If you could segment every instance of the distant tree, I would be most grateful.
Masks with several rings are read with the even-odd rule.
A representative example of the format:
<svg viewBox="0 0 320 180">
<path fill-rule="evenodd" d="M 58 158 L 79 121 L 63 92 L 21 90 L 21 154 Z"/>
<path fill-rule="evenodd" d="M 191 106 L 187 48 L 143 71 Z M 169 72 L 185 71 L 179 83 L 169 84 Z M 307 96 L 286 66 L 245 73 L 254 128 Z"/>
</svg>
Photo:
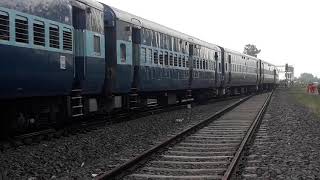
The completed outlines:
<svg viewBox="0 0 320 180">
<path fill-rule="evenodd" d="M 304 83 L 311 83 L 319 80 L 318 79 L 318 78 L 313 76 L 313 74 L 309 73 L 302 73 L 299 78 L 300 81 Z"/>
<path fill-rule="evenodd" d="M 251 44 L 247 44 L 246 46 L 245 44 L 244 51 L 243 53 L 249 55 L 256 57 L 257 57 L 257 55 L 262 51 L 258 49 L 257 48 L 255 45 Z"/>
</svg>

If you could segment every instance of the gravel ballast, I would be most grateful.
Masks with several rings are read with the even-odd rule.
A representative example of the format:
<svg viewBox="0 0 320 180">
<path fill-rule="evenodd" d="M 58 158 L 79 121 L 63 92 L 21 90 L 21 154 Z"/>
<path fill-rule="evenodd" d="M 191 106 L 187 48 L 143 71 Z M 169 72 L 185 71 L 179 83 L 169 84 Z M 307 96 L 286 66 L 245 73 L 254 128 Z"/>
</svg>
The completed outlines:
<svg viewBox="0 0 320 180">
<path fill-rule="evenodd" d="M 261 127 L 254 141 L 247 152 L 247 161 L 243 163 L 242 174 L 238 178 L 245 179 L 320 179 L 320 118 L 315 115 L 311 110 L 300 104 L 297 101 L 294 97 L 294 91 L 284 90 L 282 89 L 275 92 L 265 116 L 262 122 Z"/>
<path fill-rule="evenodd" d="M 42 141 L 38 144 L 25 146 L 21 146 L 15 149 L 6 150 L 0 153 L 0 170 L 2 174 L 6 174 L 11 179 L 90 179 L 99 174 L 107 171 L 148 149 L 158 143 L 168 138 L 169 135 L 175 134 L 191 125 L 196 123 L 210 116 L 227 105 L 237 100 L 229 100 L 227 101 L 193 107 L 191 110 L 187 109 L 173 111 L 145 117 L 130 121 L 107 126 L 103 128 L 83 134 L 79 134 L 67 137 L 62 137 L 58 139 L 53 139 L 49 141 Z"/>
</svg>

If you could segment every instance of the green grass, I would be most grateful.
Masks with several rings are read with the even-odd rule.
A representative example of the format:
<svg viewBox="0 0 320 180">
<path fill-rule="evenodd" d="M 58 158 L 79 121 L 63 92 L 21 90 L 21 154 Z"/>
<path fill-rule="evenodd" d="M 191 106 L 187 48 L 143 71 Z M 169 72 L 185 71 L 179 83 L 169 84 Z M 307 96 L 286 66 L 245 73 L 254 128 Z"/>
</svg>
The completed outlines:
<svg viewBox="0 0 320 180">
<path fill-rule="evenodd" d="M 316 115 L 320 117 L 320 95 L 316 94 L 309 94 L 306 92 L 306 88 L 296 87 L 290 89 L 290 93 L 292 93 L 292 94 L 297 101 L 306 107 L 310 108 Z"/>
</svg>

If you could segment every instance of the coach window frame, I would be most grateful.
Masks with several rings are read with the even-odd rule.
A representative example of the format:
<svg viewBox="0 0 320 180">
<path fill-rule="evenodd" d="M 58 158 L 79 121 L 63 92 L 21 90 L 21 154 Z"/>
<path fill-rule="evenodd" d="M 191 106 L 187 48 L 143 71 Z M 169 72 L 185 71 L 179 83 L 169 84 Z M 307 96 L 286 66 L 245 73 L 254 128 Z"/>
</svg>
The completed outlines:
<svg viewBox="0 0 320 180">
<path fill-rule="evenodd" d="M 10 14 L 7 12 L 0 10 L 0 16 L 2 16 L 6 18 L 4 19 L 0 18 L 0 22 L 6 22 L 1 24 L 0 23 L 0 27 L 2 25 L 3 28 L 0 29 L 0 40 L 6 41 L 10 41 L 11 37 L 10 39 Z M 2 31 L 2 35 L 1 33 Z"/>
<path fill-rule="evenodd" d="M 15 25 L 15 41 L 18 43 L 25 44 L 29 44 L 30 42 L 29 25 L 29 21 L 30 21 L 28 17 L 23 16 L 19 15 L 16 15 L 14 23 Z M 24 21 L 27 23 L 23 24 L 20 22 L 17 21 Z M 23 28 L 19 27 L 18 26 L 18 25 L 25 26 L 27 26 Z M 22 32 L 17 31 L 19 30 L 24 31 L 24 33 Z M 24 37 L 24 38 L 21 37 L 25 36 Z M 19 38 L 17 38 L 18 36 Z M 19 39 L 19 41 L 17 40 Z"/>
</svg>

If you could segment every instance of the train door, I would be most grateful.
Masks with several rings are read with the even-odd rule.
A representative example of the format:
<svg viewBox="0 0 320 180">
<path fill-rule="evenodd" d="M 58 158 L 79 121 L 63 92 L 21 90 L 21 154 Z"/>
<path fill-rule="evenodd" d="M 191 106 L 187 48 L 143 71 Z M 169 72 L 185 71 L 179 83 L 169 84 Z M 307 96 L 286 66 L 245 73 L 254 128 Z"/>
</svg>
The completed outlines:
<svg viewBox="0 0 320 180">
<path fill-rule="evenodd" d="M 133 61 L 134 72 L 134 76 L 133 81 L 132 88 L 138 88 L 139 80 L 140 80 L 139 76 L 140 62 L 140 53 L 141 35 L 141 28 L 137 26 L 133 26 L 135 27 L 132 27 L 132 41 L 133 45 L 132 49 Z"/>
<path fill-rule="evenodd" d="M 215 86 L 217 87 L 220 85 L 218 84 L 219 78 L 219 72 L 218 63 L 219 63 L 218 59 L 219 55 L 218 57 L 218 52 L 215 52 L 214 59 L 215 59 L 214 63 L 215 73 Z"/>
<path fill-rule="evenodd" d="M 74 52 L 75 56 L 74 61 L 74 75 L 76 82 L 75 86 L 76 88 L 80 88 L 81 87 L 81 83 L 85 78 L 86 73 L 85 68 L 85 63 L 86 59 L 85 56 L 84 51 L 86 48 L 85 39 L 83 35 L 86 28 L 86 13 L 84 9 L 81 9 L 77 7 L 73 6 L 72 10 L 73 16 L 74 37 L 74 43 L 75 47 Z"/>
<path fill-rule="evenodd" d="M 259 85 L 259 71 L 260 73 L 259 68 L 259 61 L 257 61 L 256 64 L 256 84 Z"/>
</svg>

